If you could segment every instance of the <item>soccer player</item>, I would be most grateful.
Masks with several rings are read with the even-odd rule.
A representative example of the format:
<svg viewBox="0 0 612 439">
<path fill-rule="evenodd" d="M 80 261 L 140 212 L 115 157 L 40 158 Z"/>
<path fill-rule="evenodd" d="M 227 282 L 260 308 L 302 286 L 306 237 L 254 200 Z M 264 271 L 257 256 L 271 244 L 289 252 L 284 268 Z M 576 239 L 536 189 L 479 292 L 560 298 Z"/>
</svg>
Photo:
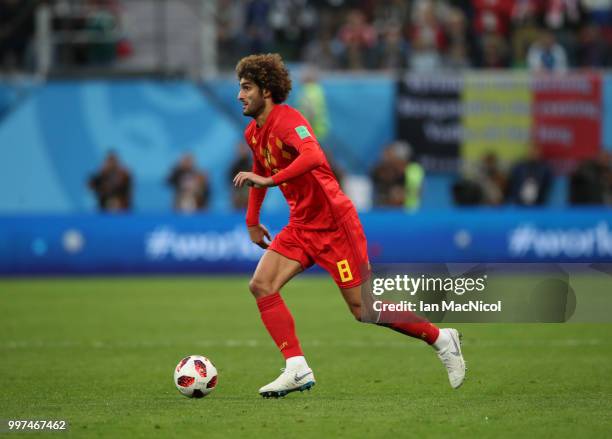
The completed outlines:
<svg viewBox="0 0 612 439">
<path fill-rule="evenodd" d="M 296 275 L 316 263 L 329 272 L 338 286 L 351 312 L 358 321 L 362 320 L 361 285 L 368 281 L 370 268 L 367 253 L 366 237 L 353 204 L 341 190 L 308 121 L 295 109 L 283 103 L 291 90 L 291 80 L 279 54 L 249 55 L 238 62 L 236 69 L 240 88 L 238 99 L 242 104 L 243 114 L 253 119 L 245 129 L 245 139 L 253 154 L 253 167 L 251 172 L 238 172 L 233 181 L 236 187 L 251 186 L 246 217 L 246 222 L 251 241 L 267 250 L 263 255 L 249 284 L 250 290 L 255 297 L 264 325 L 286 360 L 286 367 L 279 377 L 258 390 L 263 397 L 281 397 L 293 391 L 310 389 L 315 383 L 315 377 L 305 358 L 298 339 L 293 318 L 279 293 L 282 287 Z M 451 386 L 456 389 L 464 382 L 465 368 L 458 331 L 450 328 L 440 329 L 415 314 L 406 312 L 402 317 L 384 321 L 380 316 L 379 324 L 409 336 L 421 339 L 433 346 L 447 370 Z M 268 187 L 279 186 L 290 207 L 290 221 L 273 240 L 265 226 L 260 223 L 259 214 Z"/>
</svg>

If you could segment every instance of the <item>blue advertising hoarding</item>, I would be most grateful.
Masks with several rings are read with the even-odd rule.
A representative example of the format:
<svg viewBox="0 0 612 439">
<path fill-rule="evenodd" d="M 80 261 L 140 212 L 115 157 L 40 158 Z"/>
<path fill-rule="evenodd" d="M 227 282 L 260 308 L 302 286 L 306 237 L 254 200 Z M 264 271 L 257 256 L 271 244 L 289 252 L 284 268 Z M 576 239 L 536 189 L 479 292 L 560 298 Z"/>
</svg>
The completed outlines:
<svg viewBox="0 0 612 439">
<path fill-rule="evenodd" d="M 31 274 L 164 273 L 248 273 L 254 268 L 263 250 L 250 243 L 242 214 L 207 214 L 191 216 L 169 215 L 101 215 L 0 217 L 0 274 L 8 275 Z M 399 212 L 373 212 L 361 215 L 367 237 L 371 262 L 378 263 L 431 262 L 612 262 L 612 217 L 607 210 L 483 210 L 479 209 L 423 213 L 410 215 Z M 287 223 L 285 216 L 268 216 L 263 219 L 274 235 Z"/>
</svg>

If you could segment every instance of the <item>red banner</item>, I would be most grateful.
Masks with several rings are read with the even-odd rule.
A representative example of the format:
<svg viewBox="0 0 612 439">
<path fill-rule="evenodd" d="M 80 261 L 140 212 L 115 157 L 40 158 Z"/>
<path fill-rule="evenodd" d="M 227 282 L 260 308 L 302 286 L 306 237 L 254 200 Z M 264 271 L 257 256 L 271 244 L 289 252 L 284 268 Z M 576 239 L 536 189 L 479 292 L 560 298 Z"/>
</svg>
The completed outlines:
<svg viewBox="0 0 612 439">
<path fill-rule="evenodd" d="M 555 75 L 536 75 L 533 79 L 533 103 L 532 110 L 534 123 L 532 134 L 533 141 L 544 158 L 553 159 L 582 159 L 595 156 L 601 147 L 601 119 L 602 115 L 601 88 L 601 79 L 599 74 L 576 74 L 563 76 Z"/>
</svg>

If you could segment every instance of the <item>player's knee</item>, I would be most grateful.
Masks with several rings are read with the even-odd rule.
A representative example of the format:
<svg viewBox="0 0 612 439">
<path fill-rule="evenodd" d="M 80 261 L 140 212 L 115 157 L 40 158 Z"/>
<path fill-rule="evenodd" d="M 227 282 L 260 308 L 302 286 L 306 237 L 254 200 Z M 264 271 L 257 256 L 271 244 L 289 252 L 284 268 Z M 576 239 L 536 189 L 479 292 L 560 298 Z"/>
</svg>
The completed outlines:
<svg viewBox="0 0 612 439">
<path fill-rule="evenodd" d="M 249 289 L 253 295 L 253 296 L 257 298 L 272 294 L 275 292 L 272 283 L 260 278 L 254 277 L 249 281 Z"/>
</svg>

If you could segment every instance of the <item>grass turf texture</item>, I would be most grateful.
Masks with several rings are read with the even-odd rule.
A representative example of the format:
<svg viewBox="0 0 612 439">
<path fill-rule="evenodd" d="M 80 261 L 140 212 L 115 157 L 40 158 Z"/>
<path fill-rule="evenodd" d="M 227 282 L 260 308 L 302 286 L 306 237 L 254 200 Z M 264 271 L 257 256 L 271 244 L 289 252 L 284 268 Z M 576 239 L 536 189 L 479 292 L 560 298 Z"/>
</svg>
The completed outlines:
<svg viewBox="0 0 612 439">
<path fill-rule="evenodd" d="M 71 425 L 66 437 L 157 437 L 202 435 L 208 438 L 247 437 L 375 437 L 488 436 L 605 437 L 612 431 L 612 346 L 610 325 L 466 324 L 457 326 L 464 334 L 464 353 L 469 364 L 468 379 L 461 389 L 452 391 L 440 362 L 428 346 L 387 329 L 355 323 L 330 279 L 300 276 L 284 289 L 284 297 L 293 312 L 306 355 L 317 376 L 317 384 L 311 392 L 294 393 L 280 400 L 265 400 L 256 393 L 259 387 L 275 378 L 284 363 L 260 322 L 255 303 L 247 291 L 247 278 L 204 277 L 200 278 L 139 278 L 0 280 L 0 418 L 67 419 Z M 172 381 L 173 367 L 187 354 L 209 355 L 219 370 L 219 386 L 210 396 L 199 400 L 185 398 L 176 391 Z"/>
</svg>

